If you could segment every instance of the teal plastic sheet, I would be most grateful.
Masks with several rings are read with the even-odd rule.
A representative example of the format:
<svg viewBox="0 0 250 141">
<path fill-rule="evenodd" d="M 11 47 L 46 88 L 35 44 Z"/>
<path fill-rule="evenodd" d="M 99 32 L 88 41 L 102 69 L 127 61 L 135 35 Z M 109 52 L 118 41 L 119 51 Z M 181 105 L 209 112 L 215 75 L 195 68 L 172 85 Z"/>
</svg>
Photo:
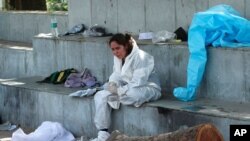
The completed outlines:
<svg viewBox="0 0 250 141">
<path fill-rule="evenodd" d="M 228 47 L 232 48 L 243 47 L 250 47 L 250 22 L 240 16 L 239 12 L 234 9 L 228 5 L 217 5 L 204 12 L 199 12 L 194 15 L 188 34 L 188 46 L 190 54 L 189 59 L 187 70 L 187 88 L 179 87 L 174 89 L 174 96 L 180 100 L 185 101 L 190 101 L 196 99 L 196 90 L 199 86 L 202 79 L 204 73 L 207 60 L 207 55 L 206 48 L 207 46 L 220 47 Z"/>
</svg>

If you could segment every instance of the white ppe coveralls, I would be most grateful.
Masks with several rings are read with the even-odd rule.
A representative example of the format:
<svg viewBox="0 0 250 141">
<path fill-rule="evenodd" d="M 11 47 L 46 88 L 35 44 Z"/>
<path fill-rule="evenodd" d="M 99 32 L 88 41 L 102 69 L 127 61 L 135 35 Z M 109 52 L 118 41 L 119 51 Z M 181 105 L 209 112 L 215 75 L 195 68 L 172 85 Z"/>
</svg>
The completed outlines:
<svg viewBox="0 0 250 141">
<path fill-rule="evenodd" d="M 114 82 L 118 85 L 117 92 L 118 93 L 120 102 L 125 105 L 133 105 L 137 107 L 146 102 L 153 101 L 159 99 L 161 95 L 161 90 L 159 80 L 155 71 L 154 66 L 154 57 L 145 52 L 139 49 L 135 41 L 134 40 L 132 52 L 125 58 L 125 62 L 122 66 L 122 61 L 114 55 L 114 63 L 113 72 L 109 78 L 109 82 Z M 96 125 L 97 129 L 108 129 L 110 125 L 111 119 L 111 108 L 108 104 L 108 98 L 112 93 L 107 90 L 103 90 L 96 93 L 94 97 L 96 111 L 94 120 Z"/>
</svg>

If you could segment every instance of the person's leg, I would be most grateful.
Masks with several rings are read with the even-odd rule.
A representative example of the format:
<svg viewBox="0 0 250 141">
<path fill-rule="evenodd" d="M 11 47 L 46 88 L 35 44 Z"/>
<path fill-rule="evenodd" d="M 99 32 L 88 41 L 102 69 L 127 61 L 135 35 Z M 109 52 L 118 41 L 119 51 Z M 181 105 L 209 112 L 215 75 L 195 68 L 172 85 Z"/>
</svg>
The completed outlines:
<svg viewBox="0 0 250 141">
<path fill-rule="evenodd" d="M 94 121 L 96 125 L 96 127 L 98 130 L 103 129 L 108 129 L 110 125 L 110 121 L 111 119 L 110 120 L 111 109 L 107 102 L 108 100 L 108 96 L 112 94 L 108 91 L 104 90 L 101 91 L 97 92 L 94 97 L 95 107 L 95 114 Z"/>
<path fill-rule="evenodd" d="M 95 107 L 95 115 L 94 120 L 96 127 L 99 131 L 98 133 L 98 137 L 95 139 L 93 140 L 98 141 L 104 141 L 109 137 L 109 133 L 107 131 L 110 125 L 111 119 L 111 109 L 107 102 L 107 99 L 109 95 L 111 95 L 112 94 L 108 91 L 104 90 L 97 92 L 94 97 Z"/>
<path fill-rule="evenodd" d="M 125 105 L 133 105 L 137 107 L 141 106 L 143 103 L 156 100 L 160 98 L 161 94 L 160 90 L 157 89 L 149 86 L 144 86 L 146 87 L 131 88 L 133 89 L 128 90 L 126 94 L 120 97 L 120 102 Z"/>
</svg>

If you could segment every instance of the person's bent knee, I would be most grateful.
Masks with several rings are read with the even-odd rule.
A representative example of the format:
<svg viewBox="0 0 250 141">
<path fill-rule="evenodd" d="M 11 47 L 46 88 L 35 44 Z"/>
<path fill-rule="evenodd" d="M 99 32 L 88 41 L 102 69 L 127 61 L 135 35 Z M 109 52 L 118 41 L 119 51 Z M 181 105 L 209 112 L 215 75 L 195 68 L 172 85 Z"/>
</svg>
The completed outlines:
<svg viewBox="0 0 250 141">
<path fill-rule="evenodd" d="M 127 96 L 132 97 L 136 97 L 136 96 L 138 92 L 138 88 L 132 88 L 130 89 L 126 92 L 126 94 Z"/>
<path fill-rule="evenodd" d="M 131 105 L 139 101 L 140 97 L 140 95 L 138 95 L 138 91 L 139 92 L 137 88 L 132 88 L 128 90 L 124 96 L 123 94 L 120 98 L 120 102 L 125 105 Z"/>
</svg>

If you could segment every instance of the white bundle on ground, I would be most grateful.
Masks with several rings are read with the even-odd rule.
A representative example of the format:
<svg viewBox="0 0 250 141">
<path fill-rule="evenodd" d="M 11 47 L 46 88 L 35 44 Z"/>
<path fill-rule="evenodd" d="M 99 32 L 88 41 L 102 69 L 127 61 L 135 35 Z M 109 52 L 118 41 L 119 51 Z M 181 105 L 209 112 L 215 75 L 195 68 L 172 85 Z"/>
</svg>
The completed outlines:
<svg viewBox="0 0 250 141">
<path fill-rule="evenodd" d="M 21 128 L 20 128 L 12 134 L 12 141 L 75 141 L 75 139 L 73 135 L 70 132 L 63 128 L 63 126 L 59 123 L 55 122 L 45 121 L 33 132 L 29 134 L 25 134 Z"/>
</svg>

